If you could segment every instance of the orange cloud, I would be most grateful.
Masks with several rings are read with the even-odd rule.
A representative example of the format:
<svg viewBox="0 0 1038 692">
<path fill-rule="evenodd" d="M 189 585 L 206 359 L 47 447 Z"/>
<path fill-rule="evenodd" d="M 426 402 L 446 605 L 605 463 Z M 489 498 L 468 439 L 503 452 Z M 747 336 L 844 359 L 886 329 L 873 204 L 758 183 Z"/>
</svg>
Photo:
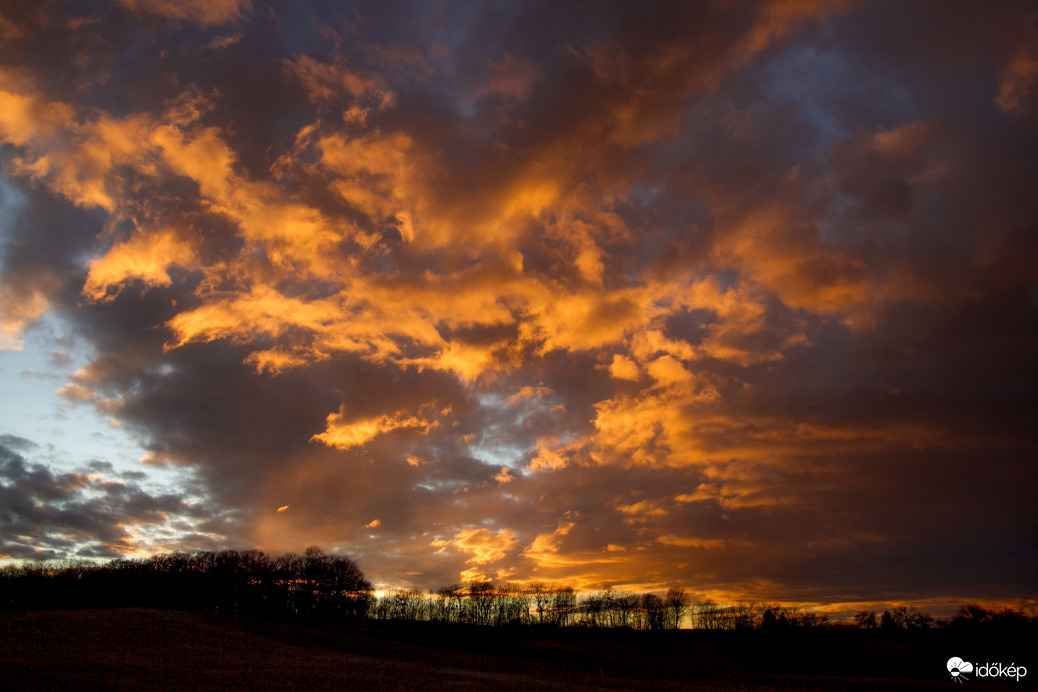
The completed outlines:
<svg viewBox="0 0 1038 692">
<path fill-rule="evenodd" d="M 0 94 L 0 132 L 8 142 L 21 146 L 27 144 L 48 130 L 56 131 L 61 123 L 68 121 L 68 109 L 58 104 L 49 104 L 31 95 L 3 90 Z M 0 75 L 3 80 L 0 84 L 7 86 L 13 79 L 9 72 L 3 70 Z"/>
<path fill-rule="evenodd" d="M 113 247 L 106 253 L 90 262 L 88 276 L 82 292 L 94 301 L 112 300 L 118 292 L 120 284 L 132 279 L 138 279 L 151 286 L 166 286 L 172 282 L 167 269 L 172 266 L 188 267 L 195 262 L 195 254 L 192 248 L 180 240 L 175 232 L 167 229 L 148 235 L 137 235 L 128 240 Z"/>
<path fill-rule="evenodd" d="M 634 396 L 622 396 L 598 402 L 595 406 L 596 416 L 592 422 L 596 430 L 590 454 L 597 463 L 628 465 L 663 465 L 682 466 L 704 463 L 707 457 L 697 444 L 694 428 L 697 418 L 695 411 L 703 409 L 717 398 L 712 388 L 702 388 L 689 378 L 685 384 L 659 391 L 646 391 Z"/>
<path fill-rule="evenodd" d="M 527 342 L 539 344 L 542 353 L 557 349 L 577 351 L 602 347 L 623 342 L 625 337 L 664 311 L 653 298 L 659 297 L 654 287 L 638 287 L 607 292 L 579 291 L 552 295 L 542 289 L 537 291 L 531 306 L 535 311 L 531 319 L 520 325 L 520 334 Z"/>
<path fill-rule="evenodd" d="M 49 301 L 43 292 L 24 286 L 22 291 L 5 291 L 0 297 L 0 350 L 7 351 L 21 351 L 24 346 L 24 334 L 26 329 L 37 321 L 47 310 L 49 306 Z"/>
<path fill-rule="evenodd" d="M 817 231 L 808 227 L 788 209 L 777 203 L 741 216 L 718 241 L 714 251 L 718 260 L 736 265 L 766 289 L 773 292 L 788 306 L 824 313 L 852 313 L 869 302 L 870 287 L 863 275 L 863 265 L 861 261 L 834 248 L 817 243 Z"/>
<path fill-rule="evenodd" d="M 609 367 L 610 374 L 614 379 L 636 381 L 640 378 L 640 373 L 637 364 L 629 358 L 622 354 L 614 354 L 612 362 Z"/>
<path fill-rule="evenodd" d="M 606 546 L 599 550 L 588 550 L 566 545 L 567 540 L 578 526 L 572 519 L 561 519 L 553 530 L 537 534 L 531 543 L 522 550 L 521 557 L 533 564 L 535 571 L 529 581 L 549 575 L 564 576 L 565 583 L 580 591 L 599 588 L 605 574 L 609 574 L 608 581 L 624 581 L 631 568 L 631 558 L 622 554 L 625 550 L 616 550 L 616 546 Z"/>
<path fill-rule="evenodd" d="M 647 372 L 656 382 L 658 387 L 663 387 L 683 385 L 691 385 L 694 379 L 692 374 L 676 359 L 670 355 L 665 355 L 645 365 Z"/>
<path fill-rule="evenodd" d="M 770 0 L 763 5 L 754 25 L 743 41 L 743 49 L 747 58 L 769 46 L 778 38 L 790 31 L 793 27 L 807 19 L 822 21 L 828 13 L 848 7 L 854 0 Z"/>
<path fill-rule="evenodd" d="M 407 414 L 404 410 L 392 414 L 344 422 L 344 413 L 341 408 L 338 413 L 329 414 L 327 421 L 327 428 L 324 433 L 316 434 L 311 438 L 331 447 L 346 449 L 363 445 L 377 437 L 395 430 L 417 430 L 423 433 L 428 431 L 432 424 L 428 420 Z"/>
<path fill-rule="evenodd" d="M 174 20 L 187 20 L 202 24 L 222 24 L 239 19 L 243 10 L 251 9 L 251 0 L 116 0 L 130 11 L 157 14 Z"/>
<path fill-rule="evenodd" d="M 500 560 L 506 556 L 517 542 L 514 531 L 505 528 L 495 532 L 485 528 L 475 529 L 461 529 L 446 545 L 451 545 L 461 551 L 471 555 L 467 562 L 482 565 Z"/>
<path fill-rule="evenodd" d="M 538 534 L 534 539 L 523 551 L 522 556 L 536 563 L 539 567 L 549 568 L 573 564 L 561 553 L 561 544 L 563 539 L 575 527 L 575 523 L 567 521 L 560 521 L 555 529 L 549 533 Z"/>
<path fill-rule="evenodd" d="M 589 442 L 586 438 L 577 438 L 566 441 L 563 435 L 546 435 L 538 438 L 535 445 L 531 451 L 532 455 L 528 468 L 532 471 L 555 471 L 569 466 L 571 457 L 583 451 Z"/>
<path fill-rule="evenodd" d="M 290 73 L 302 82 L 307 91 L 311 101 L 316 102 L 331 100 L 345 92 L 357 100 L 370 96 L 376 100 L 379 107 L 386 107 L 392 103 L 394 96 L 382 78 L 373 74 L 365 74 L 350 69 L 343 65 L 323 63 L 309 56 L 304 55 L 293 59 L 286 60 L 285 64 Z"/>
<path fill-rule="evenodd" d="M 133 115 L 120 121 L 105 114 L 81 114 L 72 106 L 32 92 L 30 80 L 24 75 L 0 68 L 0 136 L 24 149 L 24 156 L 14 159 L 15 169 L 33 179 L 44 182 L 76 204 L 86 207 L 100 207 L 112 212 L 118 211 L 118 193 L 119 181 L 111 176 L 116 165 L 134 165 L 149 173 L 149 167 L 142 156 L 145 119 Z"/>
<path fill-rule="evenodd" d="M 616 509 L 627 517 L 623 520 L 627 523 L 634 524 L 644 523 L 653 519 L 666 516 L 668 512 L 660 506 L 658 502 L 647 500 L 637 502 L 627 505 L 618 505 Z"/>
</svg>

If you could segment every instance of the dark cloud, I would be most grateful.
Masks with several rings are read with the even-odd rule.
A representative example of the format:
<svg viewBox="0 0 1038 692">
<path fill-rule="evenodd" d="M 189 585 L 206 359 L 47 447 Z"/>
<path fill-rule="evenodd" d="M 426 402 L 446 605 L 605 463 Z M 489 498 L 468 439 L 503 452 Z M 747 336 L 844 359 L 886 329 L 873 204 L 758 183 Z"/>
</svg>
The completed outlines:
<svg viewBox="0 0 1038 692">
<path fill-rule="evenodd" d="M 439 4 L 238 3 L 166 5 L 140 1 L 83 11 L 16 3 L 2 12 L 9 37 L 0 48 L 0 135 L 4 168 L 3 337 L 10 346 L 44 313 L 58 314 L 96 354 L 62 391 L 66 401 L 91 403 L 144 442 L 147 463 L 194 473 L 180 497 L 115 468 L 60 472 L 34 461 L 24 442 L 5 441 L 11 555 L 102 554 L 112 550 L 251 545 L 277 553 L 316 543 L 352 552 L 375 582 L 432 587 L 474 576 L 653 589 L 678 581 L 711 597 L 844 602 L 890 599 L 1033 597 L 1035 514 L 1024 489 L 1034 486 L 1038 266 L 1032 5 L 861 2 L 720 4 L 481 4 L 464 12 Z"/>
<path fill-rule="evenodd" d="M 150 538 L 160 545 L 166 542 L 162 530 L 174 519 L 192 524 L 208 517 L 214 511 L 174 493 L 156 493 L 144 487 L 145 474 L 134 471 L 119 473 L 108 462 L 91 462 L 76 471 L 56 472 L 47 464 L 30 460 L 40 449 L 34 442 L 5 434 L 0 440 L 0 491 L 3 509 L 0 513 L 0 551 L 6 558 L 41 559 L 117 557 L 137 550 L 135 543 L 140 538 L 127 531 L 127 525 L 139 529 L 159 529 Z"/>
</svg>

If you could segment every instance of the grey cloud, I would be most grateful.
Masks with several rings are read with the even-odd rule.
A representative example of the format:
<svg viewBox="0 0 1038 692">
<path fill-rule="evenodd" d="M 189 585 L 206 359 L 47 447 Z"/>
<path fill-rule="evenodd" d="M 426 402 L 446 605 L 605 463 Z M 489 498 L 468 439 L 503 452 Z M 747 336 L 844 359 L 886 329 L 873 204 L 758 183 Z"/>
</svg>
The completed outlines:
<svg viewBox="0 0 1038 692">
<path fill-rule="evenodd" d="M 137 472 L 118 474 L 108 462 L 92 462 L 80 471 L 56 472 L 46 464 L 32 461 L 23 455 L 32 453 L 39 448 L 29 441 L 6 435 L 0 443 L 0 494 L 2 498 L 0 514 L 0 551 L 13 558 L 42 559 L 73 555 L 83 557 L 119 557 L 127 525 L 148 526 L 166 523 L 167 515 L 182 517 L 190 522 L 203 519 L 209 510 L 186 502 L 180 495 L 166 493 L 152 494 L 138 483 L 145 479 Z"/>
</svg>

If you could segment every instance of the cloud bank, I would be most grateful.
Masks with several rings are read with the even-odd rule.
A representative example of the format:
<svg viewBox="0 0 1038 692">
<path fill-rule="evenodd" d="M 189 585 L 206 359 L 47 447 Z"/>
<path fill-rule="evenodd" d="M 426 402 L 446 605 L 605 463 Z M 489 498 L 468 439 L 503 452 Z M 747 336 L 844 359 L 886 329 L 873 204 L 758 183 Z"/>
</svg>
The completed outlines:
<svg viewBox="0 0 1038 692">
<path fill-rule="evenodd" d="M 770 2 L 477 6 L 462 13 L 449 6 L 263 2 L 180 3 L 122 1 L 80 14 L 65 6 L 14 2 L 0 18 L 0 137 L 5 185 L 23 200 L 5 219 L 0 330 L 10 349 L 43 314 L 60 315 L 97 354 L 62 390 L 65 397 L 102 410 L 144 441 L 148 463 L 191 469 L 202 484 L 207 506 L 109 481 L 59 475 L 6 448 L 4 493 L 11 497 L 2 550 L 14 556 L 68 549 L 57 535 L 93 536 L 91 551 L 162 549 L 167 543 L 124 527 L 176 520 L 188 528 L 179 539 L 282 552 L 314 544 L 351 553 L 374 582 L 432 587 L 471 577 L 653 589 L 679 582 L 702 594 L 825 602 L 918 597 L 1032 598 L 1038 557 L 1034 504 L 1038 367 L 1038 142 L 1035 63 L 1038 16 L 1029 3 Z"/>
</svg>

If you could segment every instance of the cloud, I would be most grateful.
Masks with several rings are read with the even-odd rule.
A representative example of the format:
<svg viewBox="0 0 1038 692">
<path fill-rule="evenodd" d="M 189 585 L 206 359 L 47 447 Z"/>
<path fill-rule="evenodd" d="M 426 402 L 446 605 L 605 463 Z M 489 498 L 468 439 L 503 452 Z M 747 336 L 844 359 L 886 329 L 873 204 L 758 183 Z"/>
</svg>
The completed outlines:
<svg viewBox="0 0 1038 692">
<path fill-rule="evenodd" d="M 171 549 L 204 539 L 215 542 L 225 539 L 201 528 L 215 513 L 200 503 L 187 501 L 176 493 L 154 493 L 143 486 L 144 475 L 135 472 L 117 473 L 107 462 L 92 462 L 76 470 L 55 473 L 47 464 L 28 460 L 26 455 L 35 456 L 41 451 L 37 444 L 5 434 L 0 440 L 0 490 L 4 508 L 0 515 L 0 553 L 7 558 L 34 559 L 52 559 L 64 557 L 116 557 L 129 554 L 144 554 L 156 545 Z"/>
<path fill-rule="evenodd" d="M 167 269 L 173 265 L 188 266 L 194 261 L 194 254 L 190 247 L 180 243 L 173 231 L 155 233 L 148 237 L 138 237 L 110 249 L 103 257 L 91 262 L 83 292 L 93 300 L 110 300 L 110 291 L 119 289 L 120 285 L 131 279 L 136 279 L 153 286 L 168 286 L 172 280 Z"/>
<path fill-rule="evenodd" d="M 485 5 L 461 14 L 414 2 L 401 9 L 363 4 L 347 17 L 317 5 L 127 2 L 114 12 L 45 16 L 28 5 L 0 21 L 0 163 L 3 169 L 0 336 L 13 349 L 42 318 L 62 320 L 92 354 L 58 393 L 66 405 L 93 406 L 142 444 L 150 471 L 190 472 L 194 489 L 160 487 L 113 472 L 62 471 L 9 442 L 11 521 L 29 531 L 5 538 L 19 555 L 158 549 L 188 540 L 284 552 L 314 544 L 349 552 L 380 585 L 432 588 L 474 576 L 654 590 L 678 581 L 716 597 L 833 599 L 887 594 L 1028 594 L 1035 561 L 1032 484 L 1036 261 L 1031 74 L 1031 8 L 1012 2 L 950 14 L 931 5 L 781 1 L 752 4 L 568 4 L 550 9 Z"/>
<path fill-rule="evenodd" d="M 358 100 L 370 96 L 375 97 L 375 103 L 380 107 L 386 107 L 392 103 L 393 95 L 378 75 L 363 75 L 351 70 L 343 65 L 325 64 L 304 55 L 286 62 L 286 68 L 294 78 L 302 82 L 311 100 L 316 102 L 334 100 L 344 93 Z"/>
<path fill-rule="evenodd" d="M 362 445 L 378 436 L 395 430 L 406 429 L 417 429 L 421 431 L 427 431 L 430 424 L 427 420 L 407 415 L 403 410 L 390 415 L 384 415 L 370 419 L 364 419 L 350 423 L 342 423 L 342 412 L 335 414 L 329 414 L 327 431 L 312 438 L 329 446 L 344 449 Z"/>
<path fill-rule="evenodd" d="M 248 10 L 251 6 L 251 0 L 186 0 L 182 1 L 164 0 L 118 0 L 119 4 L 134 12 L 152 13 L 176 20 L 188 20 L 202 24 L 223 24 L 240 18 L 243 10 Z"/>
<path fill-rule="evenodd" d="M 998 96 L 995 101 L 1003 111 L 1020 116 L 1033 112 L 1035 101 L 1038 96 L 1038 15 L 1031 14 L 1025 25 L 1026 33 L 1011 55 L 1001 77 Z"/>
<path fill-rule="evenodd" d="M 513 54 L 507 53 L 501 62 L 489 65 L 490 76 L 485 87 L 476 94 L 496 94 L 521 100 L 526 98 L 539 76 L 540 70 L 536 63 L 524 61 Z"/>
<path fill-rule="evenodd" d="M 716 549 L 725 547 L 725 543 L 723 540 L 713 539 L 707 540 L 686 536 L 666 535 L 656 538 L 657 542 L 664 545 L 686 548 Z"/>
<path fill-rule="evenodd" d="M 483 528 L 481 529 L 464 529 L 458 532 L 448 544 L 463 552 L 471 554 L 467 562 L 479 565 L 495 562 L 503 558 L 516 543 L 515 533 L 507 529 L 502 529 L 496 532 Z"/>
</svg>

